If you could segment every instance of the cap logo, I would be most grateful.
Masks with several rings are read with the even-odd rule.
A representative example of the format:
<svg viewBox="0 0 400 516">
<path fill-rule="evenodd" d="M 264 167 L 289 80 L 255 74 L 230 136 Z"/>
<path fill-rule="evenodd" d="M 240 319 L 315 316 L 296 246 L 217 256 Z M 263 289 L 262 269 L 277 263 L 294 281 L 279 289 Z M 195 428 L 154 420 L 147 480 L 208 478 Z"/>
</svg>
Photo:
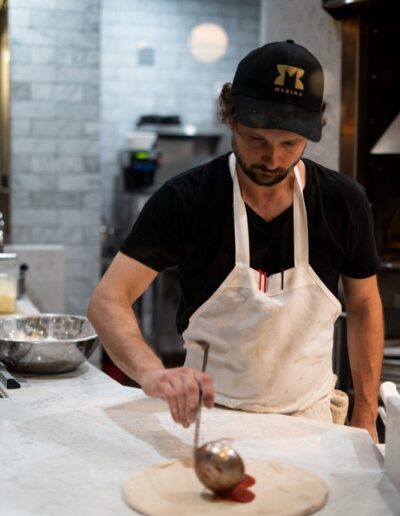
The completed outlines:
<svg viewBox="0 0 400 516">
<path fill-rule="evenodd" d="M 302 96 L 302 90 L 304 90 L 304 86 L 301 80 L 305 73 L 304 69 L 301 69 L 293 66 L 282 64 L 278 64 L 277 67 L 279 74 L 276 78 L 274 82 L 275 87 L 275 91 L 292 95 Z M 295 84 L 288 87 L 287 81 L 288 77 L 292 77 L 295 76 Z"/>
</svg>

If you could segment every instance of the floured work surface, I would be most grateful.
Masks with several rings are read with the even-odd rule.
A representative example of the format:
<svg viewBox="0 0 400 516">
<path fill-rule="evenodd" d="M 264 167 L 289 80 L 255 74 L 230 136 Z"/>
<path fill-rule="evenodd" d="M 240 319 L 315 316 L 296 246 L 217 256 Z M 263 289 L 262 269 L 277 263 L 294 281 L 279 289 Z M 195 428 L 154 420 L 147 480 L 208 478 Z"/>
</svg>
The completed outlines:
<svg viewBox="0 0 400 516">
<path fill-rule="evenodd" d="M 256 478 L 256 484 L 250 488 L 256 495 L 254 500 L 248 504 L 215 498 L 198 480 L 192 467 L 182 461 L 177 460 L 160 464 L 154 465 L 131 476 L 124 485 L 123 490 L 125 500 L 130 507 L 147 516 L 200 515 L 226 514 L 295 516 L 312 514 L 324 506 L 328 497 L 328 487 L 322 479 L 309 471 L 292 465 L 266 461 L 246 460 L 246 473 Z"/>
</svg>

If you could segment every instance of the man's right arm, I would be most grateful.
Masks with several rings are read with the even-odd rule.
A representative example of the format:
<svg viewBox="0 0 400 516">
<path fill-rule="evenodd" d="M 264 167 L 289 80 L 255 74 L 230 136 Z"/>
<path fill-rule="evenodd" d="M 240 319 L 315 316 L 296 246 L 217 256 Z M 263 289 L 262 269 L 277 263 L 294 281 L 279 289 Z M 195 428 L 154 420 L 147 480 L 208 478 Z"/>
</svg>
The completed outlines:
<svg viewBox="0 0 400 516">
<path fill-rule="evenodd" d="M 157 276 L 156 271 L 121 253 L 118 253 L 93 293 L 89 306 L 88 315 L 110 357 L 123 372 L 136 381 L 148 396 L 165 399 L 168 403 L 172 417 L 175 421 L 187 426 L 194 421 L 198 404 L 200 387 L 203 393 L 205 406 L 213 406 L 214 389 L 210 377 L 200 371 L 182 367 L 170 369 L 165 369 L 161 361 L 146 343 L 140 329 L 131 305 L 138 299 Z"/>
</svg>

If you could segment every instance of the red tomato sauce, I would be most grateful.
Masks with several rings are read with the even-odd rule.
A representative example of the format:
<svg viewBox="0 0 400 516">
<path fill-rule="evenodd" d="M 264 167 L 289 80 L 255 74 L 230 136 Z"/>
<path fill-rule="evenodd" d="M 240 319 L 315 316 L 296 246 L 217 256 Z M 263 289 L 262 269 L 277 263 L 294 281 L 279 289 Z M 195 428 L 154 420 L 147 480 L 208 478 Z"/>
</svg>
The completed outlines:
<svg viewBox="0 0 400 516">
<path fill-rule="evenodd" d="M 256 495 L 251 491 L 248 488 L 255 484 L 256 480 L 252 476 L 245 474 L 241 482 L 237 485 L 230 491 L 224 495 L 219 497 L 229 500 L 238 502 L 243 503 L 249 503 L 254 499 Z"/>
</svg>

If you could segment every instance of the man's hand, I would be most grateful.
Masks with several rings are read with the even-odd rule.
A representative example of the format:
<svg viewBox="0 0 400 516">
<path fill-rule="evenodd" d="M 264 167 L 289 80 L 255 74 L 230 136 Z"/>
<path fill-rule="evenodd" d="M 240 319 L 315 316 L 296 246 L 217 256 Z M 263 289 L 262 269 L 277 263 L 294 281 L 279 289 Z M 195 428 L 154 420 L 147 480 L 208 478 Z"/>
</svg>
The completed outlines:
<svg viewBox="0 0 400 516">
<path fill-rule="evenodd" d="M 195 421 L 197 411 L 199 404 L 200 390 L 203 394 L 204 405 L 208 408 L 212 408 L 214 403 L 214 387 L 212 379 L 208 374 L 194 369 L 182 367 L 167 369 L 156 369 L 149 371 L 142 375 L 139 382 L 144 392 L 150 397 L 163 399 L 167 401 L 173 420 L 186 428 Z"/>
<path fill-rule="evenodd" d="M 376 422 L 374 419 L 373 421 L 369 420 L 365 420 L 354 417 L 352 417 L 350 422 L 350 426 L 364 429 L 368 431 L 371 437 L 375 443 L 379 442 L 376 426 Z"/>
</svg>

